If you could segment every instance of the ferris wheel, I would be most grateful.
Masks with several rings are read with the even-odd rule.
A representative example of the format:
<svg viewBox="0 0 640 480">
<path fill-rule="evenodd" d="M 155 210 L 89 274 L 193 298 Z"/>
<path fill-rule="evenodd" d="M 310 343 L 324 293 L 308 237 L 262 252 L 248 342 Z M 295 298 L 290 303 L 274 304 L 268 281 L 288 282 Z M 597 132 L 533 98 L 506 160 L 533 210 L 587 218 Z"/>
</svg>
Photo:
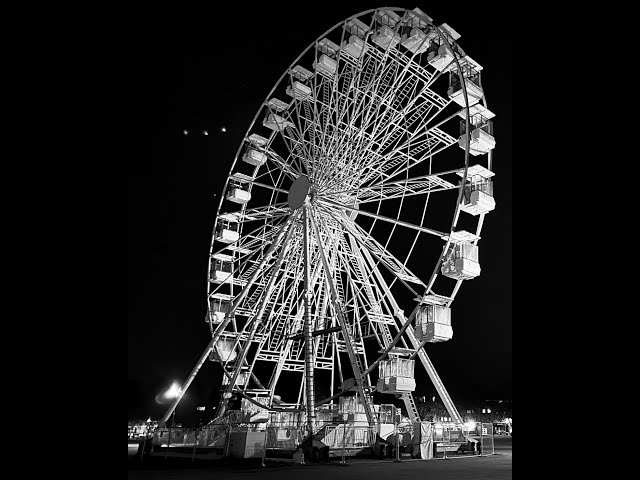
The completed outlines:
<svg viewBox="0 0 640 480">
<path fill-rule="evenodd" d="M 316 398 L 316 391 L 326 391 L 330 399 L 347 390 L 359 392 L 369 422 L 376 423 L 372 394 L 376 391 L 401 397 L 412 420 L 420 420 L 413 398 L 415 357 L 426 371 L 455 423 L 463 422 L 424 348 L 429 343 L 452 340 L 451 306 L 462 283 L 480 275 L 478 244 L 485 215 L 494 209 L 492 170 L 493 128 L 481 81 L 482 66 L 464 52 L 458 41 L 461 36 L 446 23 L 436 26 L 430 17 L 418 9 L 381 8 L 351 16 L 318 37 L 286 69 L 255 114 L 233 162 L 217 210 L 208 268 L 206 321 L 212 338 L 181 390 L 185 391 L 207 358 L 219 363 L 223 370 L 224 399 L 235 393 L 267 407 L 287 401 L 304 409 L 307 424 L 313 431 L 316 407 L 326 399 Z M 283 376 L 297 378 L 298 398 L 285 399 L 279 394 Z M 217 415 L 222 416 L 226 405 L 221 402 Z"/>
</svg>

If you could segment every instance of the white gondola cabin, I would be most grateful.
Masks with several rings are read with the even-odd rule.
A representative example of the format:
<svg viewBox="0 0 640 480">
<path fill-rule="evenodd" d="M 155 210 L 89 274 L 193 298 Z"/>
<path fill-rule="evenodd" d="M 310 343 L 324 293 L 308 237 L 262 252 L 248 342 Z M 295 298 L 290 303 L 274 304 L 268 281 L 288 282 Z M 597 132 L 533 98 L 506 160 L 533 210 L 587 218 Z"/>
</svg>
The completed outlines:
<svg viewBox="0 0 640 480">
<path fill-rule="evenodd" d="M 481 271 L 478 259 L 478 246 L 471 243 L 477 239 L 477 236 L 465 231 L 459 231 L 452 234 L 452 242 L 441 268 L 441 271 L 444 276 L 455 279 L 471 279 L 477 277 Z"/>
<path fill-rule="evenodd" d="M 294 125 L 293 123 L 278 115 L 274 113 L 268 113 L 263 121 L 263 126 L 270 129 L 274 131 L 282 130 L 288 127 L 293 127 Z"/>
<path fill-rule="evenodd" d="M 233 263 L 232 265 L 233 258 L 232 256 L 218 253 L 213 255 L 211 263 L 211 273 L 210 271 L 211 282 L 218 283 L 233 283 Z"/>
<path fill-rule="evenodd" d="M 244 153 L 242 157 L 243 161 L 254 166 L 263 166 L 267 159 L 267 156 L 262 152 L 256 149 L 250 148 Z"/>
<path fill-rule="evenodd" d="M 206 317 L 206 321 L 215 324 L 223 323 L 222 322 L 229 312 L 233 298 L 233 296 L 220 293 L 215 293 L 209 297 L 209 309 Z"/>
<path fill-rule="evenodd" d="M 277 98 L 273 97 L 267 101 L 267 105 L 272 111 L 279 112 L 286 110 L 289 106 L 289 104 Z M 267 142 L 266 141 L 260 146 L 264 146 Z"/>
<path fill-rule="evenodd" d="M 247 137 L 247 141 L 253 145 L 259 147 L 264 146 L 268 143 L 268 139 L 264 137 L 254 133 Z M 278 99 L 274 99 L 272 100 L 276 100 Z"/>
<path fill-rule="evenodd" d="M 248 383 L 249 375 L 248 367 L 242 366 L 244 367 L 240 367 L 240 372 L 237 379 L 236 384 L 236 385 L 240 386 L 244 386 Z M 223 375 L 222 381 L 222 385 L 227 385 L 229 384 L 229 380 L 227 376 Z M 230 370 L 235 370 L 235 367 Z"/>
<path fill-rule="evenodd" d="M 476 124 L 482 123 L 482 121 L 495 117 L 495 114 L 492 112 L 481 103 L 477 103 L 474 105 L 470 106 L 469 110 L 470 122 L 475 125 Z M 457 115 L 463 119 L 466 119 L 466 109 L 463 108 Z"/>
<path fill-rule="evenodd" d="M 312 91 L 310 87 L 298 81 L 293 81 L 292 85 L 286 88 L 286 93 L 290 96 L 296 99 L 301 100 L 306 100 L 311 98 L 311 91 Z"/>
<path fill-rule="evenodd" d="M 229 190 L 228 191 L 226 197 L 229 201 L 240 204 L 246 204 L 251 198 L 251 193 L 249 192 L 247 184 L 254 180 L 253 178 L 247 175 L 240 173 L 234 173 L 230 178 Z"/>
<path fill-rule="evenodd" d="M 414 333 L 419 342 L 426 341 L 430 343 L 442 342 L 452 339 L 453 333 L 451 323 L 451 313 L 450 309 L 444 305 L 431 304 L 420 305 L 416 314 Z"/>
<path fill-rule="evenodd" d="M 469 107 L 479 102 L 483 97 L 483 90 L 479 85 L 480 81 L 479 72 L 471 72 L 469 76 L 465 75 L 464 84 L 466 88 Z M 450 85 L 448 89 L 448 97 L 462 107 L 466 107 L 464 93 L 461 82 L 458 75 L 457 75 L 450 71 Z M 463 72 L 466 67 L 462 67 Z"/>
<path fill-rule="evenodd" d="M 453 54 L 451 50 L 444 44 L 437 46 L 437 44 L 433 44 L 427 57 L 428 63 L 435 68 L 440 71 L 444 70 L 453 60 Z M 435 46 L 436 48 L 432 48 Z"/>
<path fill-rule="evenodd" d="M 434 33 L 430 33 L 428 34 L 418 28 L 413 28 L 407 38 L 400 42 L 402 46 L 406 48 L 410 51 L 415 54 L 419 54 L 427 51 L 430 46 L 432 39 L 437 35 Z"/>
<path fill-rule="evenodd" d="M 427 27 L 428 23 L 433 21 L 433 19 L 417 7 L 410 11 L 407 11 L 403 19 L 406 24 L 407 25 L 412 27 L 423 28 Z"/>
<path fill-rule="evenodd" d="M 355 35 L 351 35 L 348 41 L 343 42 L 343 49 L 346 53 L 355 58 L 359 58 L 364 50 L 365 43 L 359 36 Z"/>
<path fill-rule="evenodd" d="M 384 49 L 390 48 L 394 48 L 401 40 L 400 34 L 394 32 L 394 30 L 386 25 L 382 25 L 372 37 L 371 40 L 379 46 Z"/>
<path fill-rule="evenodd" d="M 363 39 L 367 31 L 369 31 L 369 26 L 360 20 L 354 18 L 346 22 L 345 27 L 344 27 L 346 31 L 353 35 L 355 35 Z"/>
<path fill-rule="evenodd" d="M 237 241 L 240 236 L 238 231 L 239 229 L 239 225 L 237 221 L 231 221 L 225 218 L 220 218 L 216 230 L 215 239 L 223 243 L 233 243 Z"/>
<path fill-rule="evenodd" d="M 322 53 L 326 54 L 331 57 L 335 57 L 340 49 L 340 46 L 335 43 L 327 38 L 323 38 L 317 43 L 317 47 Z"/>
<path fill-rule="evenodd" d="M 221 338 L 218 339 L 214 348 L 211 352 L 209 357 L 211 361 L 220 362 L 226 362 L 235 360 L 237 356 L 237 351 L 233 348 L 236 340 L 229 338 Z"/>
<path fill-rule="evenodd" d="M 337 69 L 337 62 L 333 59 L 325 54 L 323 54 L 319 57 L 318 62 L 314 62 L 313 65 L 315 69 L 318 73 L 323 74 L 332 78 Z"/>
<path fill-rule="evenodd" d="M 415 391 L 416 383 L 414 377 L 414 360 L 407 359 L 394 356 L 379 363 L 379 376 L 376 388 L 380 393 L 403 393 Z"/>
<path fill-rule="evenodd" d="M 251 193 L 243 189 L 238 186 L 232 186 L 226 196 L 229 201 L 240 204 L 246 204 L 251 198 Z"/>
<path fill-rule="evenodd" d="M 461 121 L 461 135 L 458 142 L 460 148 L 464 150 L 466 146 L 468 142 L 470 154 L 475 156 L 487 153 L 495 147 L 496 142 L 492 134 L 493 132 L 493 123 L 480 116 L 475 116 L 470 137 L 465 130 L 466 126 L 466 121 Z"/>
<path fill-rule="evenodd" d="M 306 82 L 312 78 L 313 78 L 314 73 L 299 65 L 295 65 L 291 70 L 291 73 L 293 77 L 302 82 Z"/>
<path fill-rule="evenodd" d="M 376 11 L 374 15 L 374 19 L 381 25 L 388 26 L 393 28 L 397 24 L 400 19 L 398 14 L 392 10 L 385 9 L 381 9 Z"/>
<path fill-rule="evenodd" d="M 467 174 L 467 184 L 464 188 L 462 202 L 460 206 L 461 210 L 475 216 L 481 214 L 485 214 L 495 209 L 495 202 L 493 194 L 493 183 L 491 178 L 495 173 L 478 164 L 469 167 Z M 457 174 L 462 177 L 465 170 L 460 170 Z"/>
</svg>

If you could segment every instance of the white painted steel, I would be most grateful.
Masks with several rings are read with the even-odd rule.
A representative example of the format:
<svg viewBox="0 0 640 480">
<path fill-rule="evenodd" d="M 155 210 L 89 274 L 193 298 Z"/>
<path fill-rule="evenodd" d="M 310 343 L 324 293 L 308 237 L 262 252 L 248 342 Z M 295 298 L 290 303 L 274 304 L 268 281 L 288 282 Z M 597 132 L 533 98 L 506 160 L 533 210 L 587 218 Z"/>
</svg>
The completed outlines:
<svg viewBox="0 0 640 480">
<path fill-rule="evenodd" d="M 388 355 L 418 356 L 453 418 L 461 419 L 423 348 L 425 343 L 452 338 L 450 321 L 429 323 L 418 333 L 410 325 L 420 304 L 436 297 L 444 310 L 450 308 L 462 280 L 479 274 L 479 265 L 458 244 L 466 238 L 476 250 L 484 214 L 490 210 L 488 200 L 474 190 L 470 202 L 463 202 L 463 189 L 486 171 L 492 175 L 490 162 L 473 176 L 469 168 L 469 156 L 490 152 L 493 147 L 485 132 L 475 133 L 472 115 L 490 115 L 480 84 L 462 81 L 460 91 L 448 87 L 449 70 L 464 79 L 463 65 L 472 63 L 456 42 L 460 35 L 445 23 L 439 28 L 419 9 L 388 8 L 359 13 L 323 33 L 292 62 L 271 90 L 253 120 L 236 155 L 217 210 L 216 222 L 238 221 L 238 238 L 214 226 L 207 292 L 207 317 L 213 339 L 229 340 L 238 357 L 222 359 L 225 393 L 267 391 L 273 401 L 283 371 L 303 375 L 309 388 L 317 371 L 326 370 L 331 376 L 328 391 L 352 377 L 369 423 L 375 423 L 375 408 L 369 399 L 376 386 L 369 375 Z M 416 387 L 412 372 L 410 376 L 394 375 L 378 384 L 382 391 L 400 394 L 412 420 L 420 420 L 410 392 Z M 468 239 L 455 230 L 461 211 L 478 224 Z M 426 236 L 441 243 L 426 263 L 415 260 L 428 254 L 421 246 Z M 471 131 L 471 143 L 459 135 L 459 115 L 464 117 L 465 131 Z M 385 353 L 372 356 L 365 344 L 376 341 Z M 435 225 L 434 211 L 448 211 L 444 224 Z M 231 302 L 225 313 L 215 302 L 223 298 Z M 301 208 L 308 212 L 309 232 L 303 224 Z M 306 405 L 306 412 L 312 421 L 314 406 Z M 465 152 L 449 148 L 457 143 Z M 408 319 L 402 309 L 414 312 Z M 451 256 L 457 250 L 466 255 Z M 290 104 L 278 98 L 291 98 Z"/>
</svg>

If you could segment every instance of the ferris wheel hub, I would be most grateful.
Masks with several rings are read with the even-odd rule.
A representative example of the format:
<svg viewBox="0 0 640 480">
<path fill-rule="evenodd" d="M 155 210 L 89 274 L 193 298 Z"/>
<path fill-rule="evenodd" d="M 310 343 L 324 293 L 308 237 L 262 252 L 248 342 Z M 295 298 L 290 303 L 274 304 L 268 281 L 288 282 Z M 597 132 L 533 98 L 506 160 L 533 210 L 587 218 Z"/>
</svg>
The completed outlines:
<svg viewBox="0 0 640 480">
<path fill-rule="evenodd" d="M 299 208 L 304 204 L 306 199 L 310 194 L 313 195 L 313 192 L 311 190 L 311 183 L 306 175 L 301 175 L 294 181 L 288 193 L 288 204 L 291 209 L 295 210 Z"/>
</svg>

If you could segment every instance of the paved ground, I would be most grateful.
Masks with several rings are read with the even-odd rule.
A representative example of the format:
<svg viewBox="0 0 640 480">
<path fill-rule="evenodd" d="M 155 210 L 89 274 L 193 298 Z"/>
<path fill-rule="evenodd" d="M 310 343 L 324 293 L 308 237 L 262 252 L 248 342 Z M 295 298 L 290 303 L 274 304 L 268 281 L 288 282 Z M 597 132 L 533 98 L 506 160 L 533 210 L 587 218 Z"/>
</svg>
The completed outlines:
<svg viewBox="0 0 640 480">
<path fill-rule="evenodd" d="M 327 464 L 283 465 L 262 467 L 232 466 L 182 466 L 174 465 L 169 467 L 161 465 L 154 466 L 130 468 L 127 475 L 130 480 L 208 480 L 214 478 L 218 480 L 230 479 L 237 480 L 259 476 L 261 480 L 278 480 L 304 477 L 304 480 L 350 480 L 414 480 L 420 477 L 427 477 L 431 480 L 512 480 L 512 437 L 495 437 L 496 455 L 481 457 L 465 457 L 446 460 L 407 460 L 397 464 L 391 461 L 357 460 L 348 460 L 348 465 L 342 467 L 336 460 Z"/>
</svg>

